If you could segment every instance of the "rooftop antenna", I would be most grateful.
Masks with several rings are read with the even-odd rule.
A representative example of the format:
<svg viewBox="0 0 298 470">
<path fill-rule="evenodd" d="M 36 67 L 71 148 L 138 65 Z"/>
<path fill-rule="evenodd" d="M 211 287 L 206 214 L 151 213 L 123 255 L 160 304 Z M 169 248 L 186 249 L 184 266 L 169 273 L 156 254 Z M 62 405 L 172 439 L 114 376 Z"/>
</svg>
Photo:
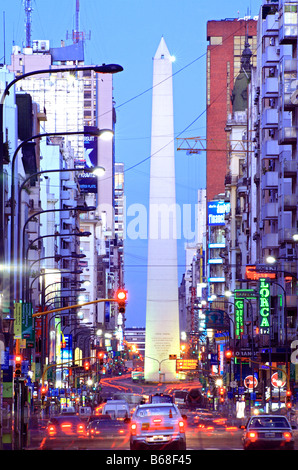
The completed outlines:
<svg viewBox="0 0 298 470">
<path fill-rule="evenodd" d="M 26 19 L 25 23 L 26 41 L 26 48 L 28 48 L 32 47 L 31 32 L 32 34 L 32 7 L 31 0 L 24 0 L 24 4 Z"/>
<path fill-rule="evenodd" d="M 79 0 L 76 0 L 76 4 L 75 23 L 75 28 L 72 32 L 72 36 L 71 37 L 67 30 L 66 37 L 66 39 L 70 39 L 70 37 L 72 38 L 73 42 L 73 44 L 76 44 L 81 41 L 83 42 L 87 39 L 91 40 L 91 31 L 89 31 L 89 33 L 88 38 L 85 32 L 82 32 L 78 29 L 80 29 L 79 23 L 80 13 L 80 4 Z"/>
</svg>

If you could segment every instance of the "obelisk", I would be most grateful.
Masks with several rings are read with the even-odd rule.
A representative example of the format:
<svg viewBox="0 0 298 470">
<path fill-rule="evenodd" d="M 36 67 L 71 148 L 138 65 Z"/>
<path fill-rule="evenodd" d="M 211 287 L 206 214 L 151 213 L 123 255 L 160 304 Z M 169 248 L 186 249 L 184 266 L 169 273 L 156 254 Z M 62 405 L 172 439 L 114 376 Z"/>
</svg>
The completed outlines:
<svg viewBox="0 0 298 470">
<path fill-rule="evenodd" d="M 159 381 L 171 382 L 177 380 L 176 367 L 176 360 L 169 358 L 180 355 L 179 309 L 178 300 L 177 243 L 176 210 L 174 129 L 173 108 L 172 59 L 163 36 L 153 59 L 152 117 L 151 134 L 150 189 L 149 200 L 148 262 L 147 275 L 146 331 L 145 348 L 145 366 L 144 370 L 145 380 L 154 382 Z"/>
</svg>

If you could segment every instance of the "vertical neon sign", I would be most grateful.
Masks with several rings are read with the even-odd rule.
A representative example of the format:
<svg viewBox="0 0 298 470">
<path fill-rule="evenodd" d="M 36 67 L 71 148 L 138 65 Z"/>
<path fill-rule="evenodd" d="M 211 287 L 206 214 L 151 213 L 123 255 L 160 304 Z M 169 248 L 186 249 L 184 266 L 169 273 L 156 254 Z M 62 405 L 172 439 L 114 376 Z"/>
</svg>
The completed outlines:
<svg viewBox="0 0 298 470">
<path fill-rule="evenodd" d="M 242 299 L 235 299 L 235 334 L 238 339 L 243 333 L 244 319 L 244 300 Z"/>
<path fill-rule="evenodd" d="M 260 334 L 269 334 L 270 328 L 270 284 L 262 277 L 259 281 L 259 304 L 260 326 Z"/>
</svg>

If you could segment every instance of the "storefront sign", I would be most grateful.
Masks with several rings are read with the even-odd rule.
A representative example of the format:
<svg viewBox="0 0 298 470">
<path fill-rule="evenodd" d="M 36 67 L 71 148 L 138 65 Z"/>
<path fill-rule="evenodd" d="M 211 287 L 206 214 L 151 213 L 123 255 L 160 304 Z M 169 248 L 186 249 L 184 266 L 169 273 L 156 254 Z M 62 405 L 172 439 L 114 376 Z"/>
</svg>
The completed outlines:
<svg viewBox="0 0 298 470">
<path fill-rule="evenodd" d="M 260 334 L 269 334 L 270 326 L 270 284 L 264 278 L 259 280 L 259 304 L 260 326 Z"/>
</svg>

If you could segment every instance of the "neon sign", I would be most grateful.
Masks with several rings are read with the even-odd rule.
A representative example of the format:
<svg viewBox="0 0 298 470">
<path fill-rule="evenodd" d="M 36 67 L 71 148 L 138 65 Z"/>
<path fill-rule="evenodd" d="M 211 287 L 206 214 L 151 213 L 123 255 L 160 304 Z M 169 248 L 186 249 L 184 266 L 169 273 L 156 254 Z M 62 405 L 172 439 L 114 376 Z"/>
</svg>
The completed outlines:
<svg viewBox="0 0 298 470">
<path fill-rule="evenodd" d="M 260 334 L 269 334 L 270 326 L 270 284 L 263 278 L 259 280 L 259 304 L 260 326 Z"/>
<path fill-rule="evenodd" d="M 244 300 L 242 299 L 235 299 L 235 334 L 238 338 L 243 334 L 244 316 Z"/>
</svg>

